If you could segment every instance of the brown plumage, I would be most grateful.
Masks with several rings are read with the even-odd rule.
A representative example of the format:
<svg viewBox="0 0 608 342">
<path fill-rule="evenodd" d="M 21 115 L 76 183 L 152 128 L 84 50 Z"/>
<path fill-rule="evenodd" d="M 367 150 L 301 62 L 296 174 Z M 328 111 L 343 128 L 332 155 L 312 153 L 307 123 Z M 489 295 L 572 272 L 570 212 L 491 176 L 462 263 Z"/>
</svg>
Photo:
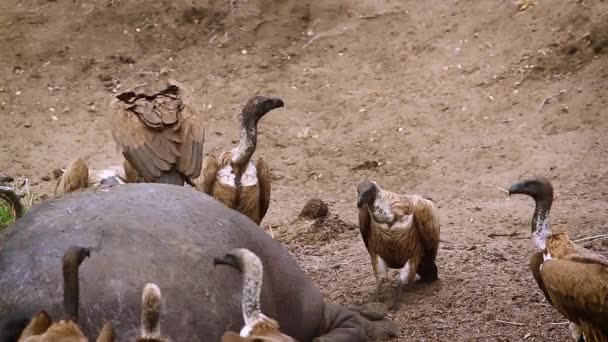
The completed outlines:
<svg viewBox="0 0 608 342">
<path fill-rule="evenodd" d="M 550 233 L 549 228 L 549 214 L 553 200 L 553 188 L 549 180 L 543 177 L 538 177 L 514 184 L 509 188 L 509 194 L 525 194 L 531 196 L 535 201 L 536 206 L 531 224 L 533 241 L 541 251 L 533 254 L 530 260 L 530 267 L 537 284 L 544 294 L 548 302 L 571 322 L 570 330 L 575 341 L 596 342 L 608 342 L 608 259 L 602 255 L 586 249 L 573 243 L 565 233 Z"/>
<path fill-rule="evenodd" d="M 189 183 L 200 175 L 204 140 L 204 131 L 190 95 L 184 86 L 173 80 L 169 80 L 165 88 L 160 90 L 140 91 L 136 88 L 117 95 L 110 105 L 110 123 L 113 136 L 124 157 L 133 167 L 137 174 L 147 182 L 154 182 L 181 185 L 185 182 Z"/>
<path fill-rule="evenodd" d="M 241 112 L 241 138 L 238 146 L 231 151 L 223 152 L 218 160 L 214 155 L 209 155 L 204 159 L 203 166 L 204 179 L 196 186 L 203 192 L 212 196 L 227 206 L 244 214 L 258 224 L 262 221 L 269 207 L 271 188 L 270 171 L 266 162 L 261 157 L 254 166 L 250 160 L 255 150 L 257 142 L 257 123 L 264 115 L 273 109 L 284 106 L 282 99 L 256 96 L 246 102 Z"/>
<path fill-rule="evenodd" d="M 141 335 L 134 341 L 139 342 L 165 342 L 170 340 L 161 336 L 160 324 L 161 302 L 161 293 L 160 289 L 156 284 L 148 283 L 145 286 L 142 292 L 141 319 Z"/>
<path fill-rule="evenodd" d="M 51 324 L 51 319 L 45 311 L 42 311 L 35 316 L 26 327 L 19 338 L 18 342 L 88 342 L 88 340 L 77 325 L 79 300 L 79 287 L 78 270 L 80 265 L 85 258 L 90 256 L 89 250 L 82 247 L 70 246 L 66 251 L 63 257 L 63 265 L 64 299 L 63 304 L 65 313 L 69 319 L 56 322 Z M 113 330 L 110 323 L 106 323 L 103 328 L 96 342 L 114 342 Z"/>
<path fill-rule="evenodd" d="M 415 195 L 401 195 L 381 189 L 375 182 L 363 181 L 358 187 L 359 226 L 363 241 L 370 255 L 373 269 L 377 282 L 376 297 L 379 298 L 382 284 L 387 275 L 387 268 L 401 269 L 399 291 L 402 283 L 408 283 L 413 282 L 417 273 L 423 282 L 431 282 L 438 279 L 438 273 L 435 261 L 439 245 L 440 231 L 440 224 L 439 215 L 433 202 L 421 196 Z"/>
<path fill-rule="evenodd" d="M 74 191 L 78 189 L 83 189 L 88 187 L 89 183 L 89 170 L 87 164 L 82 158 L 78 158 L 70 163 L 58 181 L 55 188 L 55 195 L 66 193 Z"/>
<path fill-rule="evenodd" d="M 222 337 L 222 342 L 254 341 L 265 342 L 295 342 L 294 338 L 281 333 L 278 322 L 273 319 L 268 317 L 261 312 L 260 298 L 263 276 L 263 266 L 259 257 L 249 250 L 242 248 L 238 248 L 231 251 L 223 257 L 214 259 L 214 265 L 230 265 L 243 273 L 242 309 L 245 325 L 238 334 L 234 332 L 226 332 Z"/>
</svg>

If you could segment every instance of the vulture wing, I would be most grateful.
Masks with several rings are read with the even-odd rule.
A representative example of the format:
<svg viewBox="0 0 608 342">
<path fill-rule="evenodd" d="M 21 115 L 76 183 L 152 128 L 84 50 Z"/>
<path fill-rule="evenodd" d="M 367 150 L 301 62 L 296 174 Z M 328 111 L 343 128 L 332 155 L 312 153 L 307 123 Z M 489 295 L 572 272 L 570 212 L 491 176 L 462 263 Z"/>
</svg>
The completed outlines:
<svg viewBox="0 0 608 342">
<path fill-rule="evenodd" d="M 190 96 L 183 86 L 174 81 L 169 81 L 168 87 L 153 94 L 129 91 L 119 94 L 110 104 L 110 123 L 113 136 L 117 144 L 121 149 L 124 156 L 146 181 L 155 181 L 164 173 L 175 169 L 187 177 L 196 178 L 201 174 L 202 147 L 204 140 L 204 133 L 198 122 L 192 105 Z"/>
<path fill-rule="evenodd" d="M 202 167 L 203 178 L 202 182 L 199 182 L 199 190 L 213 197 L 213 188 L 216 180 L 218 169 L 219 169 L 218 162 L 215 156 L 210 154 L 204 159 Z"/>
<path fill-rule="evenodd" d="M 432 250 L 436 251 L 438 248 L 440 237 L 440 222 L 437 210 L 433 202 L 420 196 L 415 195 L 410 197 L 413 207 L 413 216 L 414 224 L 417 228 L 425 249 L 428 250 Z"/>
<path fill-rule="evenodd" d="M 363 241 L 369 252 L 368 241 L 371 234 L 371 216 L 368 209 L 367 205 L 365 205 L 359 209 L 359 226 Z"/>
<path fill-rule="evenodd" d="M 541 274 L 541 267 L 544 261 L 543 252 L 537 252 L 532 254 L 529 265 L 532 272 L 533 276 L 539 287 L 545 296 L 546 300 L 552 305 L 553 304 L 550 296 L 544 284 Z"/>
<path fill-rule="evenodd" d="M 551 259 L 544 262 L 541 269 L 542 280 L 551 299 L 553 306 L 568 319 L 575 322 L 580 320 L 590 323 L 608 336 L 608 264 L 602 261 L 594 260 L 578 255 L 572 255 L 562 259 Z"/>
<path fill-rule="evenodd" d="M 258 182 L 259 186 L 259 208 L 260 212 L 259 217 L 261 222 L 268 210 L 271 192 L 271 183 L 269 165 L 260 157 L 256 165 Z"/>
</svg>

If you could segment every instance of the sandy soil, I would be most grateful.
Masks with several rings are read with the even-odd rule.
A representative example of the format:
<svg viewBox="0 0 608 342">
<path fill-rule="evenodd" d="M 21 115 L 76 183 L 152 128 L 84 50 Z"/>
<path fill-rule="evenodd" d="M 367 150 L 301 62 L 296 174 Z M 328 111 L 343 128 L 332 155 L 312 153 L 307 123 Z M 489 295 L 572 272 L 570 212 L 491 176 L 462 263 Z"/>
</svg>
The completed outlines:
<svg viewBox="0 0 608 342">
<path fill-rule="evenodd" d="M 42 180 L 77 156 L 85 158 L 93 167 L 101 168 L 119 161 L 108 127 L 107 106 L 113 92 L 160 77 L 174 77 L 194 89 L 207 130 L 206 153 L 228 149 L 237 137 L 238 109 L 255 92 L 283 97 L 287 108 L 270 113 L 261 123 L 257 154 L 266 157 L 273 169 L 273 194 L 270 211 L 262 225 L 280 237 L 301 224 L 293 221 L 308 198 L 317 197 L 327 201 L 340 229 L 315 229 L 320 238 L 300 239 L 285 244 L 330 299 L 354 307 L 368 301 L 375 286 L 368 255 L 356 229 L 355 187 L 366 176 L 393 191 L 422 193 L 436 200 L 442 213 L 442 243 L 438 259 L 441 281 L 431 285 L 415 284 L 404 289 L 400 310 L 389 315 L 401 325 L 400 341 L 566 341 L 570 336 L 563 318 L 546 303 L 526 266 L 533 247 L 528 235 L 533 203 L 527 198 L 510 198 L 497 189 L 528 175 L 543 174 L 552 178 L 558 195 L 553 209 L 553 229 L 568 231 L 574 239 L 607 232 L 608 210 L 608 3 L 604 1 L 542 0 L 521 13 L 509 0 L 440 0 L 418 1 L 374 0 L 250 0 L 231 10 L 229 1 L 7 0 L 0 1 L 0 118 L 0 168 L 9 175 L 30 177 L 36 195 L 52 194 L 55 182 Z M 587 246 L 607 254 L 607 246 L 595 241 Z"/>
</svg>

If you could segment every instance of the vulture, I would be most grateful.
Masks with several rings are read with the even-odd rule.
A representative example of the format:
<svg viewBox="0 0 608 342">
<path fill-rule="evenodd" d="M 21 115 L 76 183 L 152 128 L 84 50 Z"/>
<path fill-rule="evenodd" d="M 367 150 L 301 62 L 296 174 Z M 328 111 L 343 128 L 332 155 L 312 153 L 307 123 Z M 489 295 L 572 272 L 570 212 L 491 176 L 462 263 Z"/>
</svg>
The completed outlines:
<svg viewBox="0 0 608 342">
<path fill-rule="evenodd" d="M 64 254 L 62 267 L 63 273 L 63 289 L 64 293 L 63 306 L 68 319 L 53 323 L 50 317 L 45 311 L 41 311 L 35 315 L 22 332 L 17 342 L 54 342 L 58 341 L 69 342 L 87 342 L 88 340 L 77 325 L 79 307 L 79 287 L 78 270 L 80 265 L 86 257 L 90 256 L 90 249 L 74 246 L 70 246 Z M 114 340 L 112 325 L 108 322 L 103 327 L 96 342 L 113 342 Z"/>
<path fill-rule="evenodd" d="M 549 214 L 553 200 L 553 188 L 551 183 L 546 177 L 535 177 L 512 185 L 509 189 L 509 195 L 516 194 L 524 194 L 533 198 L 535 202 L 535 208 L 531 223 L 532 238 L 534 243 L 539 250 L 531 256 L 530 265 L 533 276 L 548 302 L 570 321 L 570 329 L 575 342 L 608 342 L 608 258 L 573 243 L 565 233 L 552 233 L 549 229 Z"/>
<path fill-rule="evenodd" d="M 204 136 L 204 130 L 201 125 L 190 94 L 184 86 L 173 80 L 169 80 L 163 90 L 137 91 L 137 87 L 119 94 L 110 103 L 110 122 L 113 137 L 124 157 L 143 180 L 150 183 L 165 183 L 179 185 L 186 183 L 192 185 L 192 180 L 200 175 L 201 170 Z"/>
<path fill-rule="evenodd" d="M 438 272 L 435 262 L 440 240 L 440 221 L 438 211 L 431 200 L 419 195 L 401 195 L 383 189 L 375 182 L 365 180 L 359 184 L 357 190 L 358 194 L 357 205 L 359 209 L 359 227 L 364 244 L 370 255 L 373 271 L 376 278 L 376 299 L 380 300 L 380 292 L 382 284 L 387 276 L 388 268 L 395 269 L 400 269 L 400 283 L 397 291 L 400 292 L 402 284 L 408 284 L 415 280 L 417 273 L 423 282 L 432 282 L 438 279 Z"/>
<path fill-rule="evenodd" d="M 135 340 L 138 342 L 164 342 L 169 340 L 161 337 L 160 326 L 161 298 L 161 292 L 159 287 L 153 283 L 147 283 L 142 292 L 141 317 L 141 336 Z"/>
<path fill-rule="evenodd" d="M 259 341 L 296 342 L 296 340 L 291 337 L 281 333 L 279 325 L 277 321 L 264 315 L 261 311 L 260 300 L 260 296 L 262 288 L 263 268 L 262 263 L 258 256 L 249 250 L 244 248 L 237 248 L 232 250 L 227 254 L 220 258 L 214 258 L 214 265 L 228 265 L 243 273 L 242 310 L 245 326 L 241 329 L 240 334 L 230 331 L 225 333 L 222 337 L 222 342 Z"/>
<path fill-rule="evenodd" d="M 243 213 L 259 225 L 268 210 L 271 190 L 270 177 L 270 171 L 268 165 L 264 159 L 260 158 L 255 165 L 250 160 L 256 148 L 257 138 L 257 123 L 265 114 L 274 109 L 284 107 L 282 99 L 260 96 L 255 96 L 247 101 L 241 110 L 240 121 L 241 125 L 240 140 L 237 146 L 230 151 L 223 152 L 218 160 L 214 155 L 210 154 L 204 159 L 203 166 L 204 180 L 196 186 L 203 192 L 215 198 L 229 207 Z"/>
<path fill-rule="evenodd" d="M 97 187 L 107 185 L 111 185 L 140 182 L 141 180 L 131 164 L 125 159 L 122 166 L 113 165 L 105 169 L 97 170 L 89 169 L 85 161 L 81 158 L 78 158 L 71 162 L 63 172 L 61 176 L 58 180 L 55 189 L 55 195 L 71 192 L 90 187 Z"/>
</svg>

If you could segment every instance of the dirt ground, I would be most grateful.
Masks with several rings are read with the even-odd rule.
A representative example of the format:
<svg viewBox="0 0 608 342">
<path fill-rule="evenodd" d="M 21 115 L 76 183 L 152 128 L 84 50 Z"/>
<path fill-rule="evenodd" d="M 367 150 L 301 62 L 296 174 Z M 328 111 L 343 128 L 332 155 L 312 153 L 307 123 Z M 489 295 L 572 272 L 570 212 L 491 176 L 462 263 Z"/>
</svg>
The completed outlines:
<svg viewBox="0 0 608 342">
<path fill-rule="evenodd" d="M 542 173 L 553 180 L 557 196 L 552 213 L 552 229 L 568 231 L 574 239 L 608 232 L 608 1 L 539 0 L 521 13 L 511 1 L 501 0 L 322 0 L 249 0 L 233 7 L 225 0 L 73 0 L 4 0 L 0 2 L 0 168 L 9 175 L 29 177 L 36 195 L 52 194 L 55 180 L 43 180 L 74 158 L 83 157 L 96 169 L 120 162 L 107 123 L 107 106 L 114 92 L 160 77 L 172 77 L 193 88 L 207 130 L 206 153 L 229 149 L 238 137 L 238 111 L 243 102 L 256 92 L 283 97 L 287 107 L 273 112 L 262 120 L 257 155 L 266 157 L 273 171 L 273 191 L 270 210 L 262 226 L 277 235 L 329 299 L 353 307 L 369 301 L 375 284 L 368 255 L 356 228 L 355 186 L 367 176 L 393 191 L 425 194 L 438 202 L 442 216 L 442 243 L 438 257 L 441 281 L 430 285 L 414 284 L 401 293 L 401 308 L 389 316 L 401 325 L 400 341 L 569 341 L 566 320 L 547 304 L 526 266 L 533 247 L 528 235 L 533 203 L 529 198 L 509 197 L 498 189 L 526 176 Z M 308 197 L 326 200 L 334 217 L 327 227 L 318 226 L 309 238 L 281 239 L 302 222 L 293 222 Z M 590 242 L 588 247 L 608 255 L 608 243 Z"/>
</svg>

